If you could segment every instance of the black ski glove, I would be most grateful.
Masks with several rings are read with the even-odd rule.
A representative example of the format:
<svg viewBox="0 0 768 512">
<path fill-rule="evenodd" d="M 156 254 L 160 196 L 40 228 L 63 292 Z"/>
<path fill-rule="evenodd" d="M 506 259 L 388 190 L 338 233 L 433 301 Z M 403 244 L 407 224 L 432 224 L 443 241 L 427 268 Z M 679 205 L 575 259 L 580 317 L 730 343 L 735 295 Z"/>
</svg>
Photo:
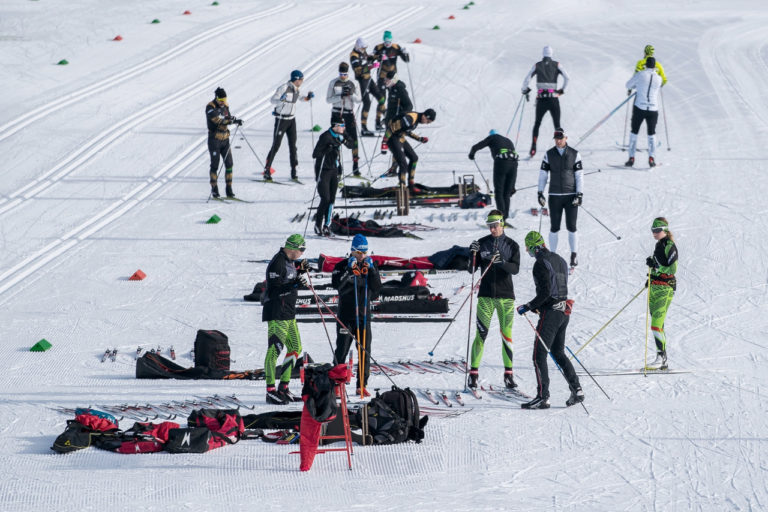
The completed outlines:
<svg viewBox="0 0 768 512">
<path fill-rule="evenodd" d="M 545 206 L 546 202 L 543 192 L 538 192 L 538 202 L 542 207 Z"/>
<path fill-rule="evenodd" d="M 651 268 L 655 269 L 659 266 L 653 256 L 649 256 L 646 260 L 646 265 Z"/>
<path fill-rule="evenodd" d="M 468 157 L 470 160 L 474 160 L 475 156 L 474 152 L 470 152 L 468 156 Z"/>
<path fill-rule="evenodd" d="M 577 193 L 572 202 L 572 205 L 575 206 L 581 206 L 583 201 L 583 194 L 581 193 Z"/>
</svg>

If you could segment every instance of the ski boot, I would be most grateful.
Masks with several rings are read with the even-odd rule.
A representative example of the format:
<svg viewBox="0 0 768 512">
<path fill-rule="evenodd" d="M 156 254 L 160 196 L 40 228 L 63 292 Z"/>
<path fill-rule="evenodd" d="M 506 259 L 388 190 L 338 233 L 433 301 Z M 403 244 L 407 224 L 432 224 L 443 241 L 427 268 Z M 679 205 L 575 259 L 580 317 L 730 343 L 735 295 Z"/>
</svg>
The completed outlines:
<svg viewBox="0 0 768 512">
<path fill-rule="evenodd" d="M 469 373 L 469 378 L 467 386 L 473 389 L 477 389 L 478 385 L 478 379 L 479 375 L 477 369 L 471 369 Z"/>
<path fill-rule="evenodd" d="M 570 265 L 571 267 L 575 267 L 578 265 L 577 254 L 576 252 L 571 252 L 570 259 Z"/>
<path fill-rule="evenodd" d="M 384 131 L 385 127 L 383 123 L 379 120 L 377 119 L 375 123 L 375 130 L 378 131 Z"/>
<path fill-rule="evenodd" d="M 548 409 L 550 406 L 549 397 L 542 397 L 537 395 L 534 399 L 528 402 L 521 404 L 521 408 L 526 409 Z"/>
<path fill-rule="evenodd" d="M 381 154 L 387 154 L 388 150 L 388 143 L 386 139 L 383 139 L 381 145 Z"/>
<path fill-rule="evenodd" d="M 513 371 L 511 370 L 505 370 L 504 377 L 504 381 L 506 389 L 513 389 L 517 388 L 517 384 L 515 382 L 513 378 Z"/>
<path fill-rule="evenodd" d="M 329 226 L 327 225 L 323 225 L 322 228 L 322 236 L 329 237 L 331 236 L 331 232 Z"/>
<path fill-rule="evenodd" d="M 293 180 L 297 180 L 298 178 L 297 174 L 297 170 L 296 168 L 292 168 L 291 171 L 291 179 Z"/>
<path fill-rule="evenodd" d="M 314 224 L 314 233 L 319 236 L 323 235 L 322 234 L 322 230 L 321 226 L 316 224 L 315 226 Z"/>
<path fill-rule="evenodd" d="M 649 157 L 649 167 L 653 168 L 653 167 L 657 166 L 656 165 L 654 157 Z"/>
<path fill-rule="evenodd" d="M 363 389 L 363 398 L 367 398 L 371 397 L 371 396 L 370 392 L 366 389 Z M 356 396 L 360 396 L 360 390 L 359 383 L 356 388 Z"/>
<path fill-rule="evenodd" d="M 273 181 L 272 176 L 268 167 L 264 171 L 263 176 L 263 180 L 267 182 L 271 182 Z"/>
<path fill-rule="evenodd" d="M 629 157 L 629 158 L 625 163 L 624 165 L 627 167 L 631 167 L 634 165 L 635 159 L 634 157 Z"/>
<path fill-rule="evenodd" d="M 361 127 L 361 136 L 364 136 L 371 137 L 375 136 L 375 133 L 369 130 L 368 130 L 366 126 L 362 126 L 364 127 Z"/>
<path fill-rule="evenodd" d="M 647 366 L 647 369 L 657 370 L 655 369 L 664 370 L 668 369 L 666 351 L 658 351 L 657 354 L 656 359 Z"/>
<path fill-rule="evenodd" d="M 358 177 L 362 176 L 359 170 L 359 159 L 360 158 L 357 157 L 353 158 L 353 175 L 357 177 Z"/>
<path fill-rule="evenodd" d="M 279 405 L 285 405 L 288 403 L 277 389 L 273 386 L 267 387 L 266 396 L 266 401 L 268 404 Z"/>
<path fill-rule="evenodd" d="M 416 186 L 415 181 L 413 180 L 409 180 L 409 184 L 408 187 L 411 195 L 414 196 L 423 193 L 423 190 Z"/>
<path fill-rule="evenodd" d="M 214 198 L 219 198 L 220 196 L 219 190 L 217 185 L 213 185 L 211 188 L 211 196 Z"/>
<path fill-rule="evenodd" d="M 235 198 L 235 195 L 232 188 L 232 185 L 228 184 L 227 186 L 226 184 L 226 196 L 229 198 Z"/>
<path fill-rule="evenodd" d="M 532 142 L 530 151 L 529 153 L 531 158 L 535 156 L 537 149 L 536 145 L 537 139 L 538 138 L 534 138 Z"/>
<path fill-rule="evenodd" d="M 576 404 L 584 401 L 584 394 L 580 386 L 577 388 L 572 390 L 569 398 L 567 399 L 566 404 L 567 407 L 570 407 Z"/>
<path fill-rule="evenodd" d="M 288 383 L 281 382 L 278 387 L 277 394 L 287 403 L 301 401 L 301 397 L 298 397 L 290 392 Z"/>
</svg>

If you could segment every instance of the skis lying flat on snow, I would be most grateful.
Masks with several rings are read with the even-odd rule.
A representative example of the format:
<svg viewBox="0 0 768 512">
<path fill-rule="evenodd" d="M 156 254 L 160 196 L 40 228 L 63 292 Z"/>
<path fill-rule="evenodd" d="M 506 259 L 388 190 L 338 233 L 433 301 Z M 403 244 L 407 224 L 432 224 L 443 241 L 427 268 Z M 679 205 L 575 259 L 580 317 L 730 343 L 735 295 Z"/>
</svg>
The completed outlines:
<svg viewBox="0 0 768 512">
<path fill-rule="evenodd" d="M 253 181 L 267 184 L 284 185 L 291 186 L 289 185 L 296 184 L 300 184 L 301 182 L 290 180 L 292 181 L 286 181 L 268 180 L 253 178 L 250 180 Z"/>
<path fill-rule="evenodd" d="M 467 391 L 473 395 L 475 399 L 482 399 L 482 395 L 478 392 L 476 388 L 467 387 Z"/>
<path fill-rule="evenodd" d="M 473 410 L 472 407 L 460 409 L 447 409 L 443 407 L 422 406 L 420 403 L 419 407 L 421 412 L 429 416 L 437 418 L 452 418 L 457 417 L 466 413 Z"/>
<path fill-rule="evenodd" d="M 502 389 L 489 386 L 489 388 L 481 387 L 482 390 L 492 396 L 514 402 L 518 403 L 522 400 L 526 401 L 534 398 L 524 393 L 516 388 L 512 389 L 504 388 Z"/>
<path fill-rule="evenodd" d="M 455 400 L 459 403 L 462 407 L 465 406 L 465 403 L 461 394 L 459 391 L 456 391 L 454 395 Z"/>
<path fill-rule="evenodd" d="M 450 401 L 448 396 L 446 392 L 442 391 L 441 393 L 440 391 L 440 397 L 445 404 L 446 405 L 449 407 L 453 407 L 452 403 Z"/>
<path fill-rule="evenodd" d="M 428 399 L 432 404 L 436 405 L 440 405 L 440 403 L 435 397 L 433 393 L 430 389 L 426 389 L 421 391 L 424 397 Z"/>
<path fill-rule="evenodd" d="M 647 171 L 653 169 L 648 166 L 628 166 L 616 164 L 608 164 L 608 167 L 619 169 L 636 170 Z M 657 162 L 654 167 L 659 167 L 664 164 Z"/>
<path fill-rule="evenodd" d="M 641 368 L 639 369 L 627 369 L 605 370 L 600 370 L 589 372 L 594 376 L 628 376 L 632 375 L 657 374 L 687 374 L 694 372 L 691 370 L 673 370 L 667 369 L 663 370 L 659 369 L 645 369 Z M 577 375 L 586 375 L 586 373 L 578 370 Z"/>
</svg>

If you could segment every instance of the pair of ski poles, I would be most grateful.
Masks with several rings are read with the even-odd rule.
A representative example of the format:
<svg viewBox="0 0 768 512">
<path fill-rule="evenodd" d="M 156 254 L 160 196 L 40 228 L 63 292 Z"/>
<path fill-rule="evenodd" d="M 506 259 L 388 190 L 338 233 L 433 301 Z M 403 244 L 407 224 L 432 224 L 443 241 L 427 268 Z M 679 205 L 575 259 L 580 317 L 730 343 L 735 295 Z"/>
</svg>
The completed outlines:
<svg viewBox="0 0 768 512">
<path fill-rule="evenodd" d="M 509 126 L 506 132 L 506 136 L 509 136 L 509 134 L 517 117 L 519 110 L 520 116 L 519 116 L 517 132 L 515 139 L 515 147 L 517 147 L 523 118 L 524 104 L 525 94 L 521 94 L 520 99 L 518 103 Z"/>
</svg>

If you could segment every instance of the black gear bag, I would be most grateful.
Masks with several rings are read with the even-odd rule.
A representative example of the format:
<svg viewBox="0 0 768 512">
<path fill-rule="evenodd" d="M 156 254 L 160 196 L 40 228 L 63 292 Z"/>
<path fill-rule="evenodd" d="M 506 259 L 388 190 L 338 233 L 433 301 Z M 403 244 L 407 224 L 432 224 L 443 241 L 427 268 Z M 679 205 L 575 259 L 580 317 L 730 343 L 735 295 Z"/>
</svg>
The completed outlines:
<svg viewBox="0 0 768 512">
<path fill-rule="evenodd" d="M 194 345 L 195 355 L 195 367 L 199 367 L 203 366 L 213 370 L 217 370 L 230 371 L 230 347 L 228 341 L 228 337 L 223 333 L 217 330 L 198 330 Z"/>
</svg>

